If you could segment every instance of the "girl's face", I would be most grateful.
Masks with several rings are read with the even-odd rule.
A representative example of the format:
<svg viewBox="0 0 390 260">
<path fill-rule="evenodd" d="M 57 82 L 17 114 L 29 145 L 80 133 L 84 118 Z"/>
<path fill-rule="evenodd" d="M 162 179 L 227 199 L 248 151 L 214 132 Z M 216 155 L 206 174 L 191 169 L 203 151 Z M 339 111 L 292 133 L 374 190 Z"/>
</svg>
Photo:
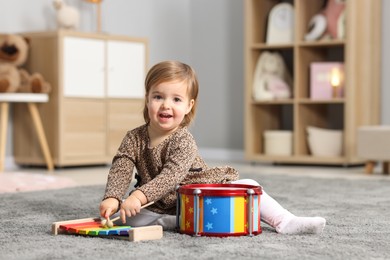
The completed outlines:
<svg viewBox="0 0 390 260">
<path fill-rule="evenodd" d="M 194 100 L 188 97 L 187 85 L 185 81 L 179 82 L 176 81 L 172 82 L 163 82 L 151 88 L 147 97 L 147 105 L 149 113 L 150 122 L 150 126 L 154 131 L 173 132 L 178 128 L 182 122 L 186 114 L 190 112 L 194 104 Z"/>
</svg>

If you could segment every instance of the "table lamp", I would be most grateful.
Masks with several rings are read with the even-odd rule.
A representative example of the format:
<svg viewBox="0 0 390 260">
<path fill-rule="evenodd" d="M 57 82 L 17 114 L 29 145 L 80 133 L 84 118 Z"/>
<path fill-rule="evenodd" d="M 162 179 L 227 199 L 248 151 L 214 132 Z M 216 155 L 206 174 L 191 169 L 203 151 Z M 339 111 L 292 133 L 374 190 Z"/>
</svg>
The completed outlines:
<svg viewBox="0 0 390 260">
<path fill-rule="evenodd" d="M 97 5 L 97 30 L 100 34 L 101 30 L 101 4 L 103 0 L 84 0 L 87 2 L 92 3 Z"/>
<path fill-rule="evenodd" d="M 341 73 L 339 69 L 338 68 L 334 68 L 331 70 L 331 74 L 330 83 L 332 87 L 332 96 L 333 98 L 337 98 L 341 97 L 340 93 L 341 81 Z"/>
</svg>

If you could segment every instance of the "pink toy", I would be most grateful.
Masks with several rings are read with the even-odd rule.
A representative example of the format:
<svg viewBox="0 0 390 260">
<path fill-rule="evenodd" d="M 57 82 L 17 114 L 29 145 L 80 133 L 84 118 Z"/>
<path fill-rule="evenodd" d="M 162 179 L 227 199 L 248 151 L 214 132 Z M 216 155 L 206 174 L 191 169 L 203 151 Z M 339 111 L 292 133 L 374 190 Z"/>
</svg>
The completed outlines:
<svg viewBox="0 0 390 260">
<path fill-rule="evenodd" d="M 340 16 L 343 14 L 345 7 L 345 1 L 341 0 L 328 0 L 327 4 L 323 13 L 325 15 L 327 23 L 327 28 L 325 34 L 329 35 L 333 38 L 340 38 L 339 35 L 340 33 L 338 28 L 338 24 Z"/>
<path fill-rule="evenodd" d="M 328 0 L 324 9 L 319 13 L 313 16 L 309 23 L 310 30 L 305 36 L 305 40 L 309 41 L 313 40 L 317 40 L 321 38 L 328 37 L 335 39 L 339 39 L 344 38 L 345 30 L 344 32 L 345 24 L 345 0 Z"/>
<path fill-rule="evenodd" d="M 344 64 L 340 62 L 315 62 L 310 65 L 310 95 L 311 99 L 331 99 L 335 97 L 342 98 L 344 95 L 343 83 L 342 78 L 340 78 L 340 84 L 333 90 L 334 86 L 331 85 L 332 75 L 332 70 L 337 69 L 342 77 L 344 73 Z"/>
</svg>

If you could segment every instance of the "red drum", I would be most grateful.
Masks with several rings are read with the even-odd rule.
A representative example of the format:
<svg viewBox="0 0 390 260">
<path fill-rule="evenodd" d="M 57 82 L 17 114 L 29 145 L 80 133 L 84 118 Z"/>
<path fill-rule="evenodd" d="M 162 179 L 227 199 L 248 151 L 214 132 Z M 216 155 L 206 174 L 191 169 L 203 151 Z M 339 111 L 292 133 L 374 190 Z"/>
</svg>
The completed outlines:
<svg viewBox="0 0 390 260">
<path fill-rule="evenodd" d="M 188 234 L 198 236 L 241 236 L 246 235 L 251 236 L 260 234 L 262 232 L 260 222 L 260 197 L 262 193 L 262 188 L 258 186 L 239 184 L 191 184 L 180 186 L 177 190 L 177 228 L 180 233 Z"/>
</svg>

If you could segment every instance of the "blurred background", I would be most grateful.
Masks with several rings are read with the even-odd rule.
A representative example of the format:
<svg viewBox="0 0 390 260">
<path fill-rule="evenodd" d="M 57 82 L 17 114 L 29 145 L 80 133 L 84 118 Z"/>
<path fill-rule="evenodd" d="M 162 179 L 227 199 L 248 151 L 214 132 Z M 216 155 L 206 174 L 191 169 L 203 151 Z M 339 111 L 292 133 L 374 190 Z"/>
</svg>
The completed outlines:
<svg viewBox="0 0 390 260">
<path fill-rule="evenodd" d="M 103 33 L 136 37 L 146 37 L 149 41 L 149 67 L 162 60 L 179 60 L 189 64 L 194 67 L 198 74 L 201 88 L 197 118 L 191 129 L 197 141 L 202 155 L 207 159 L 242 160 L 244 155 L 244 122 L 243 117 L 244 111 L 244 44 L 244 1 L 238 0 L 198 0 L 194 1 L 188 0 L 103 0 L 101 4 L 101 29 Z M 52 0 L 36 0 L 32 1 L 20 0 L 7 1 L 0 0 L 0 33 L 7 33 L 48 31 L 57 29 L 56 14 Z M 390 54 L 386 47 L 390 45 L 390 33 L 386 26 L 390 23 L 390 1 L 382 1 L 382 81 L 381 86 L 382 96 L 381 111 L 381 124 L 390 124 L 390 105 L 388 101 L 390 97 L 389 78 L 389 65 Z M 66 3 L 77 8 L 80 13 L 80 22 L 79 31 L 96 32 L 97 28 L 97 6 L 82 0 L 67 0 Z M 12 156 L 12 148 L 8 144 L 6 157 Z M 8 130 L 8 140 L 11 140 L 12 129 Z"/>
</svg>

